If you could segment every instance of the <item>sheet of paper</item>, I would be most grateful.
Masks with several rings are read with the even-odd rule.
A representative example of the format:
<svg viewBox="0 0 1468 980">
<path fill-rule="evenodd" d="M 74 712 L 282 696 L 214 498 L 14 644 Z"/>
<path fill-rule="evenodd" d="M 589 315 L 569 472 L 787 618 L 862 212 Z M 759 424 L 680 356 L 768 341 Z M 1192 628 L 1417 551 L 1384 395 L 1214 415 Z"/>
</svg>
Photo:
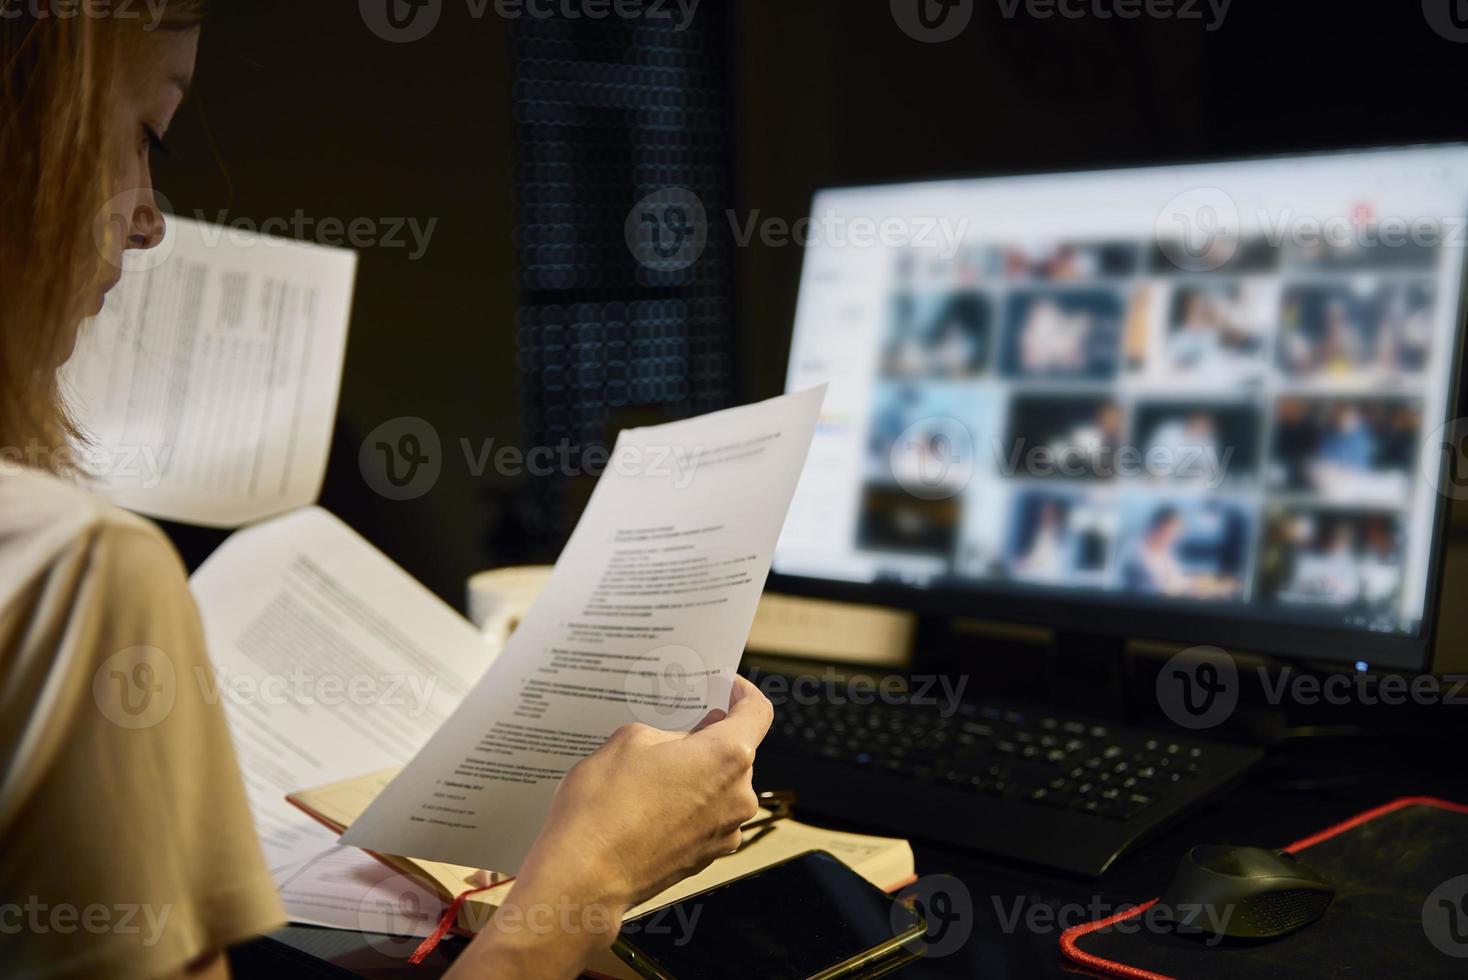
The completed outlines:
<svg viewBox="0 0 1468 980">
<path fill-rule="evenodd" d="M 276 882 L 293 922 L 396 936 L 425 937 L 432 933 L 446 906 L 433 891 L 356 848 L 330 843 L 332 835 L 327 834 L 328 843 L 312 858 L 293 868 L 277 869 Z M 406 959 L 416 944 L 393 943 L 385 938 Z"/>
<path fill-rule="evenodd" d="M 284 800 L 286 793 L 408 762 L 453 711 L 492 660 L 492 652 L 472 625 L 331 514 L 313 506 L 234 533 L 196 572 L 190 580 L 202 617 L 215 675 L 197 680 L 224 705 L 262 846 L 292 915 L 301 920 L 359 929 L 355 914 L 341 914 L 352 877 L 341 874 L 349 855 L 330 862 L 331 882 L 318 881 L 319 858 L 336 847 L 336 836 Z M 355 861 L 377 863 L 355 851 Z M 331 903 L 320 901 L 326 891 L 335 896 Z"/>
<path fill-rule="evenodd" d="M 770 567 L 772 553 L 808 452 L 824 394 L 824 387 L 669 425 L 624 432 L 546 586 L 494 664 L 445 725 L 342 838 L 343 842 L 386 853 L 506 872 L 516 872 L 542 824 L 559 778 L 621 724 L 638 721 L 669 730 L 690 728 L 715 707 L 727 707 L 730 686 Z"/>
<path fill-rule="evenodd" d="M 209 526 L 235 527 L 313 503 L 319 494 L 335 417 L 356 264 L 355 252 L 239 232 L 181 218 L 172 218 L 165 241 L 151 252 L 130 253 L 124 273 L 100 314 L 84 330 L 63 374 L 70 404 L 94 444 L 82 453 L 101 490 L 123 507 L 157 517 Z"/>
</svg>

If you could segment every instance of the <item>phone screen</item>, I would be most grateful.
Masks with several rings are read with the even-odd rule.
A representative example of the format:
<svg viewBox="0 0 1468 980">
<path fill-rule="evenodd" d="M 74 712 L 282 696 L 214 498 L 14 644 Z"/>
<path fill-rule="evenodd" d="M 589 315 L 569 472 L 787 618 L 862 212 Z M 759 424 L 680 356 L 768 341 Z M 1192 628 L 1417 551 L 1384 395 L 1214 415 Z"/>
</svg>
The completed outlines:
<svg viewBox="0 0 1468 980">
<path fill-rule="evenodd" d="M 827 853 L 811 852 L 626 922 L 621 935 L 626 944 L 655 963 L 665 973 L 676 978 L 799 978 L 811 976 L 889 941 L 922 929 L 923 920 Z"/>
</svg>

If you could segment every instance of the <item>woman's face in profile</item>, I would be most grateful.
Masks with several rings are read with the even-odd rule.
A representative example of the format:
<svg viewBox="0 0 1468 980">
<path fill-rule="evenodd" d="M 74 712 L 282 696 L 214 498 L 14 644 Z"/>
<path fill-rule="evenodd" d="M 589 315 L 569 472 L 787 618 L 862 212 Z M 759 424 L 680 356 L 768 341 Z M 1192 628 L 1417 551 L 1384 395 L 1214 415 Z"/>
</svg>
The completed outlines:
<svg viewBox="0 0 1468 980">
<path fill-rule="evenodd" d="M 119 281 L 124 251 L 155 247 L 163 237 L 164 221 L 155 201 L 149 155 L 159 149 L 191 82 L 199 37 L 198 28 L 184 31 L 132 29 L 121 47 L 119 66 L 112 84 L 113 157 L 109 166 L 109 186 L 115 190 L 99 216 L 97 243 L 103 251 L 105 277 L 89 311 L 94 315 L 100 311 L 107 292 Z"/>
</svg>

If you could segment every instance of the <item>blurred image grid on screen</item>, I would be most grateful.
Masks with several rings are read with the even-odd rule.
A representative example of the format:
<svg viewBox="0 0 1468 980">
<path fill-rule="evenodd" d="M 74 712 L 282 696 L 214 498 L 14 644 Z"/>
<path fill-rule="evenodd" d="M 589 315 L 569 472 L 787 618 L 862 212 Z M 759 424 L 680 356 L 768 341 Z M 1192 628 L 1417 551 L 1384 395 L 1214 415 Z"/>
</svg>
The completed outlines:
<svg viewBox="0 0 1468 980">
<path fill-rule="evenodd" d="M 1387 254 L 1242 241 L 1228 260 L 1203 272 L 1181 268 L 1153 241 L 1143 238 L 1049 243 L 968 243 L 951 258 L 915 248 L 897 251 L 874 397 L 856 546 L 863 551 L 933 558 L 952 576 L 1046 586 L 1121 591 L 1139 596 L 1347 612 L 1355 625 L 1397 624 L 1406 532 L 1399 510 L 1416 472 L 1424 419 L 1419 390 L 1432 359 L 1438 250 L 1421 247 Z M 955 418 L 963 423 L 979 476 L 959 493 L 912 493 L 902 469 L 940 474 Z M 998 545 L 979 546 L 963 529 L 975 511 L 1004 510 Z"/>
</svg>

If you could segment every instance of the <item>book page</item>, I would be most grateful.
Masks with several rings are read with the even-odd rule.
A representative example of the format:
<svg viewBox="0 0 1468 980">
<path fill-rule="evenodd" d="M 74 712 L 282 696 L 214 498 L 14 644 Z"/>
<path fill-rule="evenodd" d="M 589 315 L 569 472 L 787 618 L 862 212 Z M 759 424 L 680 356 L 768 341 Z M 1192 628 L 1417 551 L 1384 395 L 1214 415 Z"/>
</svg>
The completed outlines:
<svg viewBox="0 0 1468 980">
<path fill-rule="evenodd" d="M 824 394 L 824 387 L 669 425 L 624 432 L 543 592 L 491 668 L 437 734 L 342 837 L 343 842 L 378 852 L 515 873 L 540 829 L 561 776 L 623 723 L 640 722 L 667 730 L 689 730 L 713 708 L 726 708 L 732 681 L 770 566 L 773 551 L 806 458 Z"/>
<path fill-rule="evenodd" d="M 336 411 L 356 263 L 355 252 L 244 233 L 181 218 L 170 218 L 165 241 L 152 251 L 128 254 L 123 275 L 99 315 L 84 328 L 62 376 L 67 398 L 92 443 L 78 451 L 87 470 L 96 473 L 98 489 L 121 506 L 151 516 L 215 527 L 235 527 L 313 503 L 320 492 Z"/>
<path fill-rule="evenodd" d="M 360 929 L 353 903 L 354 882 L 382 879 L 367 873 L 376 862 L 356 849 L 323 863 L 321 857 L 336 849 L 336 836 L 284 800 L 288 792 L 408 762 L 457 706 L 492 659 L 492 651 L 468 622 L 330 513 L 313 506 L 235 533 L 192 575 L 191 583 L 203 621 L 215 676 L 197 679 L 224 706 L 263 850 L 293 919 Z"/>
</svg>

